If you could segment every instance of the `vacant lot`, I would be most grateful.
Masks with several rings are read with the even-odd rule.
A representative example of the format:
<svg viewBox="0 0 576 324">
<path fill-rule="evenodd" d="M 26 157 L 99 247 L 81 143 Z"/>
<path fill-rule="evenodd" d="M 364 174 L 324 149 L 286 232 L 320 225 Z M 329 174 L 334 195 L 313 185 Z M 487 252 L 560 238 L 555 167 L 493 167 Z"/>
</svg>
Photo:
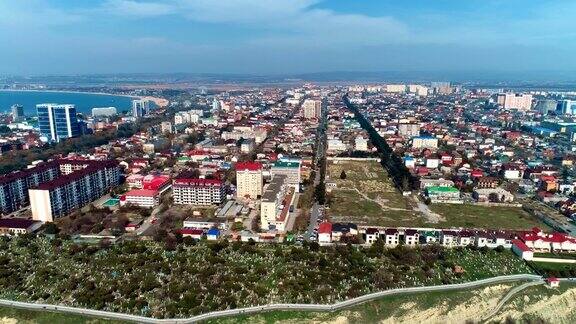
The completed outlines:
<svg viewBox="0 0 576 324">
<path fill-rule="evenodd" d="M 395 189 L 386 172 L 378 162 L 372 161 L 331 161 L 328 165 L 327 181 L 335 183 L 337 188 L 332 189 L 328 196 L 329 214 L 333 221 L 341 221 L 352 222 L 362 225 L 387 226 L 396 226 L 403 225 L 408 226 L 423 225 L 424 220 L 418 213 L 413 211 L 409 200 L 404 197 Z M 343 171 L 346 178 L 341 178 Z"/>
<path fill-rule="evenodd" d="M 429 206 L 433 212 L 437 213 L 444 217 L 445 221 L 439 223 L 440 226 L 451 227 L 481 228 L 494 229 L 529 229 L 535 226 L 539 226 L 545 229 L 549 228 L 536 218 L 523 211 L 521 208 L 509 207 L 469 205 L 443 204 L 433 204 Z"/>
</svg>

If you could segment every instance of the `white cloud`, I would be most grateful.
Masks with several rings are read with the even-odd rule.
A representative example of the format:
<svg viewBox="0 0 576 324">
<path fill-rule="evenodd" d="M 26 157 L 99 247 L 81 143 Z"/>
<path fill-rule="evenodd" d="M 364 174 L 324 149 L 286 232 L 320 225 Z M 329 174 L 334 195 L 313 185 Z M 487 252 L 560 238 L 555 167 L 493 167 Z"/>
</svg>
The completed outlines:
<svg viewBox="0 0 576 324">
<path fill-rule="evenodd" d="M 102 5 L 102 9 L 113 14 L 122 16 L 141 17 L 141 18 L 167 15 L 174 12 L 175 7 L 170 4 L 168 4 L 157 2 L 145 2 L 129 0 L 108 0 Z"/>
<path fill-rule="evenodd" d="M 15 1 L 7 0 L 0 0 L 0 25 L 4 25 L 24 27 L 54 26 L 72 24 L 82 21 L 84 17 L 78 14 L 69 12 L 51 7 L 45 0 L 19 0 Z"/>
</svg>

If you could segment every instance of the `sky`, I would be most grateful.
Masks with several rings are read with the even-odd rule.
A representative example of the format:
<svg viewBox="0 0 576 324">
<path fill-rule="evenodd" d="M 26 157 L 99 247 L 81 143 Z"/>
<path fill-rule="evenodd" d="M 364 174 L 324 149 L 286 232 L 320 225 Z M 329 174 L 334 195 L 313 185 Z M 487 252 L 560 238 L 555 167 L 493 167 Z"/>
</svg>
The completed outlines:
<svg viewBox="0 0 576 324">
<path fill-rule="evenodd" d="M 114 73 L 171 73 L 175 72 L 263 74 L 267 75 L 338 71 L 491 71 L 497 72 L 552 71 L 576 71 L 576 1 L 572 0 L 222 0 L 0 0 L 0 74 L 22 75 Z"/>
</svg>

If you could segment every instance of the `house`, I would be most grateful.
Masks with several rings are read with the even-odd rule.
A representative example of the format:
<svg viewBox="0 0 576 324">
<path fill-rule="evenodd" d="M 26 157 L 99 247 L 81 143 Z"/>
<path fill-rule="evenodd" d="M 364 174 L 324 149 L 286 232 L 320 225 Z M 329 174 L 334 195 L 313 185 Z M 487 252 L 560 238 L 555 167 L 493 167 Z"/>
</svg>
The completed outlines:
<svg viewBox="0 0 576 324">
<path fill-rule="evenodd" d="M 186 228 L 181 228 L 181 229 L 177 231 L 184 237 L 190 237 L 194 239 L 199 240 L 201 239 L 204 233 L 204 231 L 200 229 Z"/>
<path fill-rule="evenodd" d="M 379 233 L 378 229 L 374 228 L 367 228 L 365 231 L 365 237 L 366 235 L 365 241 L 366 243 L 371 244 L 375 243 L 378 239 L 379 237 Z"/>
<path fill-rule="evenodd" d="M 220 236 L 220 230 L 216 228 L 212 228 L 208 230 L 206 234 L 207 235 L 207 239 L 211 241 L 218 240 Z"/>
<path fill-rule="evenodd" d="M 323 222 L 319 224 L 318 235 L 318 242 L 323 243 L 328 243 L 332 242 L 332 236 L 331 238 L 332 232 L 332 224 L 328 222 Z"/>
<path fill-rule="evenodd" d="M 389 228 L 385 230 L 384 235 L 384 241 L 386 246 L 395 246 L 399 244 L 399 233 L 398 229 L 393 228 Z"/>
<path fill-rule="evenodd" d="M 444 187 L 435 186 L 426 188 L 426 193 L 431 202 L 434 203 L 440 202 L 447 203 L 463 203 L 460 196 L 460 192 L 457 188 L 451 187 Z"/>
<path fill-rule="evenodd" d="M 525 243 L 518 239 L 514 239 L 516 240 L 512 240 L 512 250 L 513 252 L 524 260 L 531 261 L 533 258 L 533 252 Z"/>
<path fill-rule="evenodd" d="M 136 220 L 131 221 L 126 225 L 125 226 L 125 231 L 128 232 L 133 232 L 137 230 L 141 225 L 143 221 L 143 219 L 138 219 Z"/>
<path fill-rule="evenodd" d="M 31 233 L 37 230 L 42 226 L 42 222 L 33 220 L 14 218 L 7 218 L 5 219 L 0 219 L 0 236 L 5 236 L 25 234 Z"/>
<path fill-rule="evenodd" d="M 457 235 L 458 235 L 456 231 L 443 230 L 441 233 L 440 237 L 440 241 L 441 245 L 447 247 L 451 247 L 457 244 Z"/>
<path fill-rule="evenodd" d="M 502 188 L 486 188 L 482 189 L 474 189 L 473 194 L 473 198 L 480 202 L 496 202 L 509 203 L 514 200 L 514 195 Z"/>
<path fill-rule="evenodd" d="M 551 277 L 546 279 L 546 283 L 552 288 L 554 288 L 559 287 L 560 281 L 559 279 L 554 277 Z"/>
<path fill-rule="evenodd" d="M 411 229 L 406 229 L 404 232 L 404 243 L 408 246 L 414 246 L 418 245 L 419 241 L 419 234 L 417 230 Z"/>
<path fill-rule="evenodd" d="M 481 177 L 477 179 L 476 187 L 482 189 L 491 188 L 491 189 L 499 187 L 498 186 L 498 181 L 496 178 L 492 177 Z"/>
<path fill-rule="evenodd" d="M 331 236 L 333 241 L 337 242 L 342 240 L 342 238 L 348 237 L 352 237 L 358 235 L 358 232 L 357 225 L 352 223 L 334 223 L 332 226 L 332 232 Z"/>
</svg>

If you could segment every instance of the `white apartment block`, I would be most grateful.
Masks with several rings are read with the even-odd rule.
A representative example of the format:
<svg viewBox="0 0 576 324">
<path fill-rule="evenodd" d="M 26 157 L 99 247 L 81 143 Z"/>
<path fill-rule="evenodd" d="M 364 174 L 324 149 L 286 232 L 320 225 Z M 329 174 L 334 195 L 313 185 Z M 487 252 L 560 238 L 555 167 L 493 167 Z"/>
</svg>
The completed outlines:
<svg viewBox="0 0 576 324">
<path fill-rule="evenodd" d="M 506 93 L 498 94 L 497 101 L 498 105 L 505 109 L 530 110 L 532 106 L 532 102 L 533 98 L 531 94 L 524 94 Z"/>
<path fill-rule="evenodd" d="M 222 181 L 214 179 L 190 179 L 178 178 L 173 181 L 172 191 L 175 204 L 204 205 L 220 205 L 225 201 L 226 195 L 225 187 Z"/>
</svg>

